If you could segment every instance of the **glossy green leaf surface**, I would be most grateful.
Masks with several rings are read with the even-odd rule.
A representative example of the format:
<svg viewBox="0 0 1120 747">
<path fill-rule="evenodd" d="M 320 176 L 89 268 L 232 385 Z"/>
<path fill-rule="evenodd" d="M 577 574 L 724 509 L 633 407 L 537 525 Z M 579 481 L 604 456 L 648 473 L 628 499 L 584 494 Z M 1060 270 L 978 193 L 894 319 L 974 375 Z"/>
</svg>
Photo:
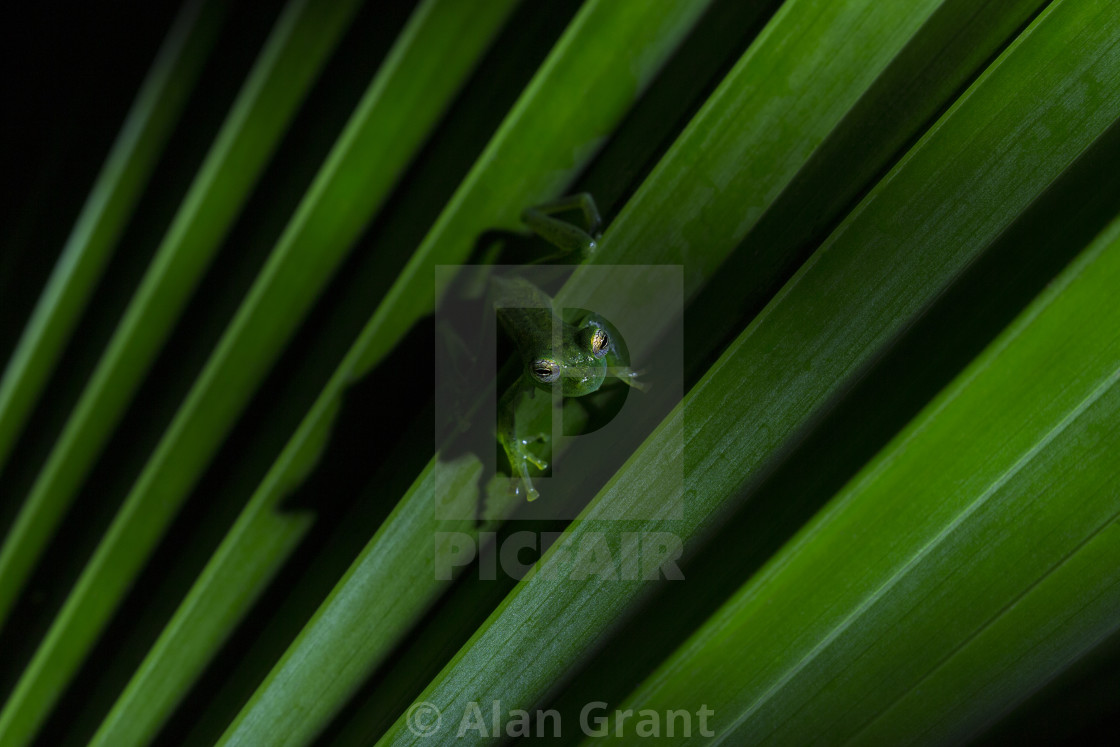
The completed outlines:
<svg viewBox="0 0 1120 747">
<path fill-rule="evenodd" d="M 15 127 L 0 147 L 5 210 L 0 250 L 0 355 L 13 354 L 0 385 L 0 709 L 0 744 L 488 744 L 515 740 L 722 743 L 998 744 L 1009 739 L 1093 743 L 1120 725 L 1115 467 L 1120 348 L 1114 298 L 1120 272 L 1120 11 L 1111 0 L 776 0 L 333 3 L 319 0 L 187 5 L 170 36 L 176 8 L 128 0 L 110 8 L 26 6 L 19 24 L 0 27 L 0 48 L 35 73 L 4 84 Z M 552 403 L 525 396 L 511 412 L 500 402 L 527 374 L 518 335 L 490 320 L 497 275 L 532 280 L 573 320 L 590 309 L 608 321 L 645 390 L 609 383 L 591 395 Z M 525 208 L 579 191 L 592 194 L 606 222 L 593 250 L 563 257 L 519 218 Z M 539 499 L 522 501 L 507 478 L 509 414 L 528 448 L 550 464 L 532 472 Z"/>
<path fill-rule="evenodd" d="M 416 269 L 466 256 L 474 233 L 486 226 L 512 224 L 519 211 L 511 194 L 555 192 L 595 151 L 591 144 L 626 111 L 647 81 L 671 53 L 704 6 L 667 4 L 648 8 L 605 2 L 590 2 L 583 7 L 474 167 L 366 328 L 273 469 L 276 476 L 254 497 L 254 504 L 274 503 L 282 495 L 275 488 L 293 479 L 281 477 L 315 456 L 304 444 L 321 428 L 344 384 L 361 373 L 392 339 L 380 321 L 387 312 L 410 322 L 432 285 L 431 276 Z M 468 524 L 437 522 L 432 518 L 434 476 L 430 468 L 417 481 L 348 573 L 306 635 L 307 645 L 297 641 L 225 736 L 226 741 L 273 739 L 281 735 L 313 734 L 338 707 L 341 699 L 390 652 L 403 633 L 433 601 L 440 584 L 433 584 L 433 557 L 415 552 L 415 538 L 423 536 L 428 547 L 434 531 L 478 530 Z M 618 66 L 619 76 L 601 76 L 594 81 L 600 106 L 593 112 L 573 109 L 541 93 L 584 79 L 606 54 L 640 61 L 638 79 L 631 78 L 630 67 Z M 371 637 L 365 627 L 371 595 L 392 601 L 383 611 L 380 635 Z M 333 673 L 315 693 L 291 690 L 286 682 L 325 670 Z M 318 628 L 349 632 L 329 647 L 320 646 Z M 515 167 L 531 150 L 538 165 L 533 171 Z M 552 141 L 539 139 L 541 121 L 553 128 Z M 477 479 L 477 468 L 464 463 L 466 477 Z M 384 588 L 388 567 L 399 569 L 390 575 L 391 590 Z M 564 165 L 564 170 L 548 170 L 551 161 Z M 300 725 L 289 722 L 298 713 Z M 404 296 L 394 289 L 408 287 Z M 469 487 L 463 500 L 472 499 Z"/>
<path fill-rule="evenodd" d="M 158 161 L 162 149 L 176 122 L 220 27 L 220 2 L 191 2 L 184 7 L 148 75 L 65 246 L 49 282 L 0 381 L 0 467 L 4 462 L 41 392 L 114 249 L 118 239 Z"/>
<path fill-rule="evenodd" d="M 392 599 L 415 598 L 418 610 L 440 591 L 440 585 L 421 581 L 431 570 L 428 548 L 433 531 L 441 528 L 421 518 L 430 512 L 434 495 L 430 488 L 411 492 L 388 520 L 391 532 L 376 536 L 350 574 L 362 569 L 359 582 L 349 575 L 289 655 L 303 668 L 336 670 L 343 662 L 327 663 L 318 658 L 305 660 L 304 649 L 324 653 L 318 630 L 327 626 L 336 632 L 342 624 L 355 628 L 355 634 L 364 636 L 356 622 L 341 622 L 365 615 L 374 599 L 360 594 L 361 588 L 373 582 L 366 576 L 389 566 L 387 558 L 397 557 L 396 567 L 403 567 L 405 557 L 415 557 L 416 574 L 387 580 L 396 591 L 388 593 Z M 722 154 L 714 149 L 705 165 L 715 179 L 730 179 L 732 174 L 721 169 L 750 147 L 751 138 L 765 138 L 767 121 L 761 117 L 748 131 L 736 126 L 738 117 L 757 101 L 730 93 L 746 89 L 741 80 L 753 71 L 742 63 L 720 90 L 728 91 L 726 100 L 718 99 L 697 117 L 692 142 L 724 136 L 730 140 Z M 722 207 L 732 214 L 743 189 L 762 190 L 759 199 L 765 203 L 774 200 L 781 187 L 764 183 L 747 185 L 736 183 L 725 192 L 727 203 L 705 200 L 698 194 L 682 200 L 681 195 L 652 189 L 645 193 L 653 204 L 643 208 L 654 223 L 659 215 L 682 215 L 678 203 L 701 207 L 710 213 Z M 613 226 L 601 245 L 600 262 L 627 261 L 624 251 L 642 246 L 644 222 L 634 221 L 622 229 Z M 738 221 L 723 221 L 724 232 L 720 237 L 709 236 L 705 247 L 710 264 L 707 276 L 752 226 Z M 696 170 L 696 148 L 685 135 L 660 168 L 667 172 Z M 842 100 L 830 102 L 834 108 L 823 107 L 815 123 L 823 134 L 836 125 Z M 873 77 L 874 68 L 863 77 L 854 79 L 842 92 L 854 100 Z M 800 161 L 792 160 L 783 178 L 791 179 Z M 783 101 L 775 98 L 776 116 L 786 116 Z M 686 293 L 693 293 L 705 274 L 696 275 Z M 663 253 L 675 247 L 672 239 L 669 243 L 657 242 Z M 688 261 L 687 253 L 677 247 L 676 261 Z M 820 96 L 837 95 L 834 89 L 820 89 Z M 470 502 L 473 498 L 469 488 L 459 499 Z M 351 648 L 339 652 L 350 662 Z M 880 59 L 883 65 L 890 59 L 885 49 Z M 298 668 L 284 675 L 288 677 L 298 676 Z M 371 587 L 385 594 L 386 586 Z M 792 148 L 804 147 L 800 143 L 790 142 Z M 632 237 L 626 232 L 629 227 L 636 232 Z M 652 323 L 669 323 L 668 319 Z M 907 37 L 900 33 L 899 42 Z M 915 25 L 907 27 L 912 34 Z M 397 520 L 402 526 L 391 526 Z"/>
<path fill-rule="evenodd" d="M 711 708 L 711 729 L 717 737 L 758 743 L 834 739 L 868 744 L 959 741 L 978 725 L 973 714 L 1002 709 L 1027 694 L 1012 688 L 1048 677 L 1116 629 L 1120 614 L 1120 580 L 1114 563 L 1120 506 L 1110 486 L 1120 404 L 1120 338 L 1112 292 L 1120 278 L 1120 221 L 1097 240 L 1080 259 L 837 496 L 817 517 L 637 692 L 622 709 Z M 1084 612 L 1084 616 L 1045 619 L 1038 610 L 1060 606 Z M 1000 652 L 1014 640 L 1021 654 L 1014 659 Z M 883 655 L 868 659 L 863 655 L 873 647 Z"/>
<path fill-rule="evenodd" d="M 362 621 L 372 605 L 380 605 L 381 595 L 386 594 L 394 599 L 410 598 L 416 600 L 417 610 L 430 603 L 431 599 L 443 593 L 444 587 L 429 575 L 426 582 L 422 572 L 430 557 L 431 537 L 440 527 L 422 518 L 430 513 L 434 494 L 429 485 L 427 490 L 410 492 L 388 522 L 399 521 L 404 525 L 379 535 L 366 548 L 362 557 L 336 590 L 314 625 L 306 630 L 298 645 L 326 655 L 331 650 L 320 643 L 327 634 L 319 632 L 329 624 L 331 632 L 345 626 L 354 627 L 356 634 L 361 635 Z M 713 138 L 715 133 L 732 131 L 758 101 L 747 98 L 736 98 L 730 94 L 717 106 L 712 106 L 695 125 L 693 137 L 697 142 Z M 641 194 L 650 196 L 646 214 L 654 224 L 664 216 L 673 215 L 679 220 L 688 215 L 685 206 L 693 206 L 698 214 L 702 208 L 705 215 L 713 215 L 721 203 L 698 198 L 678 204 L 679 195 L 658 192 L 661 184 L 657 183 Z M 710 258 L 711 268 L 741 238 L 739 221 L 734 210 L 734 200 L 754 185 L 736 183 L 735 189 L 727 192 L 727 215 L 736 219 L 724 222 L 725 232 L 717 241 L 713 236 L 703 248 Z M 626 224 L 628 229 L 640 232 L 635 237 L 612 227 L 602 245 L 603 257 L 618 257 L 617 251 L 630 251 L 635 258 L 642 247 L 641 221 L 633 220 Z M 681 145 L 674 149 L 661 167 L 664 173 L 676 173 L 681 180 L 688 173 L 695 173 L 695 149 Z M 920 39 L 922 45 L 941 45 L 955 34 L 958 27 L 941 17 L 931 30 L 923 29 Z M 417 569 L 405 579 L 387 578 L 378 586 L 373 586 L 369 575 L 391 566 L 385 558 L 398 557 L 395 567 L 409 566 Z M 896 131 L 880 124 L 886 140 L 907 138 L 905 127 L 916 126 L 916 120 L 900 118 Z M 328 659 L 303 659 L 298 648 L 290 653 L 307 667 L 334 669 L 341 665 Z M 869 163 L 888 155 L 884 142 L 878 141 L 879 149 L 865 148 L 861 154 Z M 765 137 L 766 121 L 762 120 L 757 129 L 736 128 L 745 139 Z M 724 164 L 734 162 L 734 156 L 719 158 L 713 150 L 709 162 L 717 175 Z M 746 72 L 724 84 L 728 92 L 745 88 Z M 824 131 L 837 125 L 825 107 L 818 125 Z M 476 499 L 477 488 L 467 485 L 459 499 L 469 504 Z M 364 597 L 345 587 L 346 583 L 370 588 L 369 597 Z M 833 149 L 834 157 L 857 157 L 860 148 L 845 147 L 842 155 Z M 959 72 L 946 73 L 945 84 L 969 69 L 963 67 Z M 851 184 L 845 183 L 845 189 L 859 189 L 858 177 L 853 175 Z M 992 12 L 1004 25 L 1004 34 L 1011 18 Z M 892 67 L 889 77 L 903 77 L 903 68 L 896 72 Z M 692 293 L 703 277 L 692 277 Z M 963 15 L 956 19 L 958 23 L 976 20 Z M 1018 11 L 1024 14 L 1032 9 L 1025 3 Z M 913 65 L 912 60 L 897 61 L 893 64 Z M 422 485 L 428 481 L 426 472 L 417 482 Z M 661 241 L 654 244 L 662 253 L 666 251 Z M 649 324 L 666 323 L 668 319 L 659 321 L 651 317 Z M 891 87 L 876 93 L 886 98 Z M 849 94 L 858 94 L 858 89 L 851 88 Z M 733 142 L 734 148 L 743 147 L 741 143 Z M 901 98 L 896 94 L 891 100 L 897 102 Z M 774 199 L 772 194 L 761 199 Z M 990 32 L 997 39 L 995 28 Z M 737 117 L 730 112 L 740 111 Z M 694 256 L 701 249 L 693 249 Z M 836 93 L 832 90 L 820 94 Z"/>
<path fill-rule="evenodd" d="M 283 344 L 368 220 L 485 49 L 515 3 L 490 3 L 485 13 L 456 3 L 430 2 L 420 6 L 360 104 L 229 329 L 130 496 L 125 510 L 132 514 L 114 527 L 113 541 L 134 555 L 134 566 L 144 557 L 139 548 L 152 545 L 174 512 L 175 501 L 182 500 Z M 251 601 L 244 589 L 258 583 L 273 554 L 264 550 L 270 544 L 288 550 L 308 525 L 308 517 L 266 517 L 270 531 L 254 524 L 253 557 L 236 559 L 237 573 L 220 575 L 222 603 L 200 609 L 196 599 L 207 596 L 200 591 L 186 603 L 183 617 L 170 623 L 172 633 L 158 643 L 144 668 L 96 738 L 107 744 L 139 743 L 148 735 L 190 683 L 190 672 L 200 672 L 239 606 L 229 600 Z M 121 587 L 128 577 L 117 570 L 82 579 L 102 597 L 107 587 Z M 87 630 L 95 631 L 88 615 L 75 615 Z M 158 674 L 170 666 L 181 675 L 177 679 Z M 76 632 L 61 630 L 56 634 L 73 640 Z M 201 625 L 218 627 L 207 636 Z M 213 575 L 202 584 L 215 583 Z M 195 645 L 184 645 L 185 636 Z"/>
<path fill-rule="evenodd" d="M 181 207 L 109 345 L 0 550 L 0 620 L 6 615 L 40 552 L 72 501 L 172 325 L 264 166 L 274 146 L 355 7 L 355 2 L 294 1 L 282 16 Z"/>
<path fill-rule="evenodd" d="M 587 536 L 603 536 L 616 548 L 623 532 L 666 530 L 687 544 L 737 498 L 752 475 L 836 393 L 926 305 L 1120 115 L 1120 90 L 1110 84 L 1117 60 L 1110 54 L 1112 26 L 1120 20 L 1105 4 L 1052 4 L 962 97 L 847 219 L 734 343 L 669 418 L 627 462 L 531 576 L 526 578 L 419 699 L 461 714 L 469 701 L 502 701 L 507 708 L 527 708 L 540 699 L 625 608 L 626 603 L 650 591 L 650 585 L 609 576 L 568 579 L 573 553 Z M 630 505 L 655 517 L 678 501 L 683 511 L 682 521 L 608 522 L 595 520 Z M 1100 83 L 1074 112 L 1064 104 L 1084 79 Z M 684 494 L 661 489 L 670 470 L 684 471 Z M 411 736 L 402 719 L 384 741 L 409 741 Z M 1071 53 L 1070 40 L 1076 38 L 1078 54 Z"/>
<path fill-rule="evenodd" d="M 300 101 L 356 8 L 357 2 L 294 1 L 287 7 L 259 59 L 105 353 L 0 552 L 0 619 L 6 613 L 25 577 L 71 501 L 167 333 L 247 195 Z M 110 533 L 75 589 L 65 612 L 58 620 L 0 716 L 0 740 L 20 744 L 30 736 L 56 698 L 88 645 L 129 581 L 128 567 L 142 563 L 145 553 L 142 539 L 134 546 Z M 143 533 L 158 535 L 159 526 L 141 518 Z M 126 507 L 116 532 L 126 532 L 131 509 Z M 159 513 L 175 506 L 158 499 L 153 502 Z M 114 581 L 102 582 L 101 573 L 109 573 Z M 144 490 L 143 476 L 137 489 Z"/>
</svg>

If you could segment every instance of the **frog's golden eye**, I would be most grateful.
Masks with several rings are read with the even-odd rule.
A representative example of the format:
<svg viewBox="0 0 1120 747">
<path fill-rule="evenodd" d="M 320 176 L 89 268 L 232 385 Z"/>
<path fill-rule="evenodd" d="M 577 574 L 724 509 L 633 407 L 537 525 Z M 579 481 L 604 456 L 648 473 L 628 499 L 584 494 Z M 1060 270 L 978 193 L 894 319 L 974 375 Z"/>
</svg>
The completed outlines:
<svg viewBox="0 0 1120 747">
<path fill-rule="evenodd" d="M 551 383 L 557 380 L 560 375 L 560 367 L 555 361 L 547 359 L 539 359 L 534 361 L 530 365 L 530 370 L 533 376 L 541 383 Z"/>
<path fill-rule="evenodd" d="M 590 342 L 590 352 L 596 358 L 601 358 L 606 355 L 610 347 L 610 341 L 606 331 L 601 328 L 596 328 L 592 336 Z"/>
</svg>

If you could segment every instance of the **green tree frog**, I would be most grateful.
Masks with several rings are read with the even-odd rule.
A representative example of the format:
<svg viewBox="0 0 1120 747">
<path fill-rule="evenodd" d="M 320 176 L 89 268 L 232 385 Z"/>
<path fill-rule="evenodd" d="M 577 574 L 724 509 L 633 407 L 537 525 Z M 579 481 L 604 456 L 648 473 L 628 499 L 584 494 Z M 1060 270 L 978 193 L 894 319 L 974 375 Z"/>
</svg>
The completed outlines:
<svg viewBox="0 0 1120 747">
<path fill-rule="evenodd" d="M 550 427 L 542 426 L 542 411 L 550 423 L 552 397 L 535 396 L 542 390 L 550 394 L 555 390 L 564 397 L 581 397 L 597 391 L 608 378 L 616 378 L 635 388 L 644 388 L 636 378 L 639 374 L 629 367 L 624 345 L 609 321 L 589 311 L 571 324 L 558 315 L 549 296 L 526 279 L 515 277 L 494 277 L 493 282 L 496 315 L 501 326 L 515 344 L 521 359 L 522 371 L 516 383 L 499 400 L 497 437 L 509 461 L 517 492 L 531 501 L 539 496 L 529 473 L 530 465 L 544 471 L 549 464 L 529 449 L 532 443 L 551 439 Z M 522 218 L 533 230 L 567 253 L 577 251 L 585 257 L 595 252 L 599 216 L 590 195 L 582 194 L 525 211 Z M 551 213 L 580 209 L 587 220 L 588 230 L 555 218 Z"/>
</svg>

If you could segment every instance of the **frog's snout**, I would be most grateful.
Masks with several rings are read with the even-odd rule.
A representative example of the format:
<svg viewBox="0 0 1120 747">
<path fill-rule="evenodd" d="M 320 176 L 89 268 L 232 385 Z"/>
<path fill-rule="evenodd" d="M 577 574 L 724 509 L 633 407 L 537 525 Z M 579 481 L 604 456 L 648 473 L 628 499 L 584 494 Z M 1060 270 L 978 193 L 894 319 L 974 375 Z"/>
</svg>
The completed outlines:
<svg viewBox="0 0 1120 747">
<path fill-rule="evenodd" d="M 604 380 L 606 372 L 605 364 L 594 363 L 589 364 L 577 365 L 565 367 L 563 386 L 563 392 L 565 396 L 582 396 L 598 390 Z"/>
</svg>

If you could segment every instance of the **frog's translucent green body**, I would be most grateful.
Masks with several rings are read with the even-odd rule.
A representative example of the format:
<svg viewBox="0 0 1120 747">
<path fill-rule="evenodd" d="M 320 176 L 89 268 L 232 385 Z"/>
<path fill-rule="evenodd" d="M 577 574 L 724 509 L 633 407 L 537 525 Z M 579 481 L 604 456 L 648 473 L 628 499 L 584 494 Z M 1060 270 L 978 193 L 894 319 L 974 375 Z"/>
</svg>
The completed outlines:
<svg viewBox="0 0 1120 747">
<path fill-rule="evenodd" d="M 541 413 L 550 417 L 551 397 L 533 397 L 540 389 L 550 393 L 556 390 L 564 397 L 579 397 L 596 392 L 608 377 L 617 378 L 632 386 L 640 387 L 622 354 L 616 333 L 606 320 L 593 313 L 586 313 L 574 323 L 569 323 L 556 314 L 550 297 L 526 279 L 515 277 L 493 278 L 496 313 L 499 323 L 515 344 L 521 357 L 522 371 L 517 383 L 499 401 L 498 437 L 519 483 L 517 490 L 533 501 L 539 495 L 529 475 L 529 465 L 545 471 L 548 463 L 530 451 L 530 444 L 551 438 L 548 426 L 542 427 Z M 584 194 L 525 212 L 523 217 L 533 229 L 566 251 L 579 250 L 585 254 L 594 251 L 598 216 L 589 195 Z M 590 228 L 588 232 L 552 217 L 547 213 L 576 208 L 583 210 Z"/>
</svg>

